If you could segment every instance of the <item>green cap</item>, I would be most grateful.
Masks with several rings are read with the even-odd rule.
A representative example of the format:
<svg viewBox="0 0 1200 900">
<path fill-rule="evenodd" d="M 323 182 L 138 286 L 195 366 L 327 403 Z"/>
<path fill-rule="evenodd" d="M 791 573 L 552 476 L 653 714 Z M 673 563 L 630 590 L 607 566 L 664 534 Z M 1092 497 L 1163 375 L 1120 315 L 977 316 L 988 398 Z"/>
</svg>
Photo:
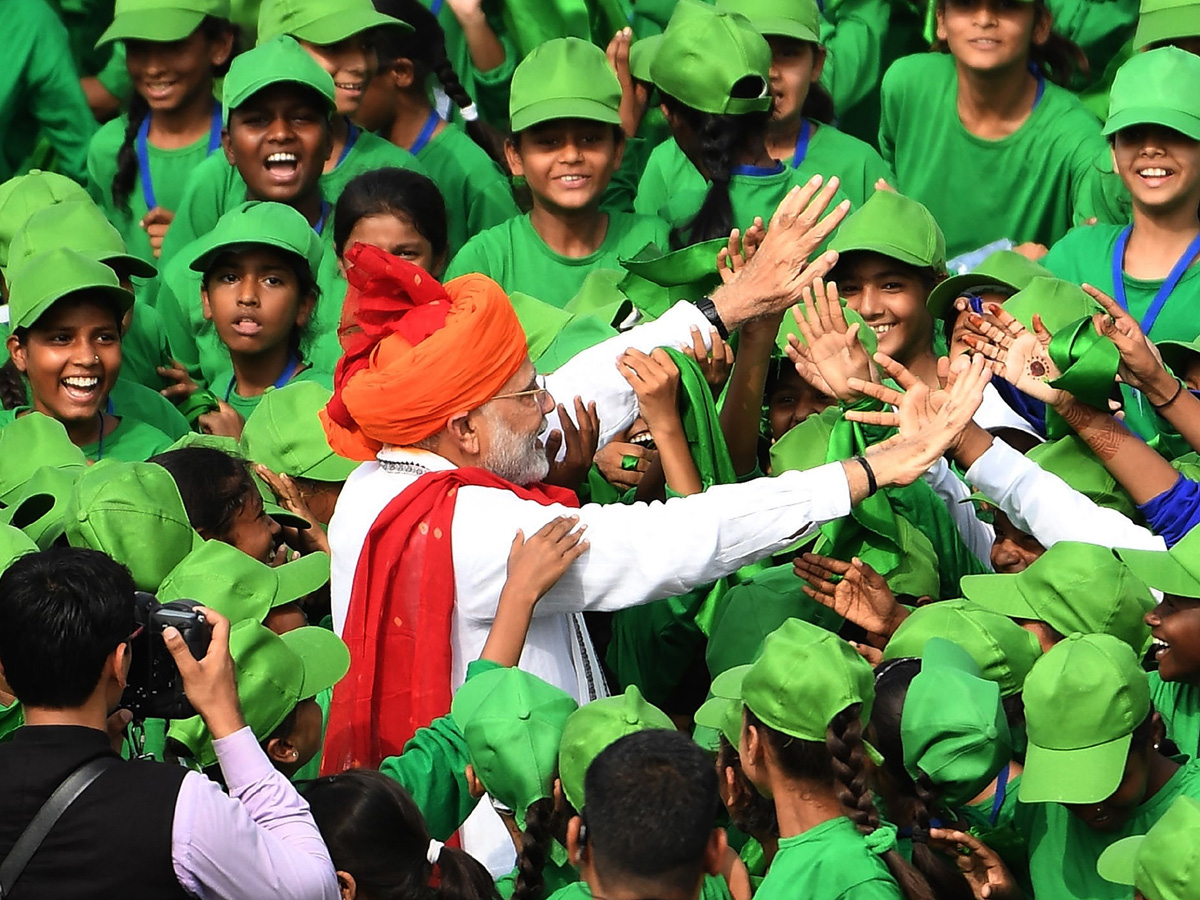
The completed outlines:
<svg viewBox="0 0 1200 900">
<path fill-rule="evenodd" d="M 350 661 L 349 651 L 339 637 L 327 629 L 315 626 L 305 626 L 278 636 L 255 620 L 244 620 L 230 627 L 229 648 L 235 664 L 238 697 L 244 718 L 258 741 L 267 739 L 302 700 L 310 699 L 336 684 L 348 672 Z M 173 721 L 167 735 L 183 743 L 203 767 L 217 762 L 210 735 L 200 716 L 189 719 Z"/>
<path fill-rule="evenodd" d="M 19 529 L 6 524 L 0 524 L 0 574 L 19 558 L 28 554 L 38 552 L 39 548 L 24 532 Z"/>
<path fill-rule="evenodd" d="M 769 73 L 772 58 L 769 45 L 743 16 L 722 11 L 697 0 L 679 0 L 650 64 L 651 80 L 661 91 L 693 109 L 716 115 L 761 112 L 770 110 Z"/>
<path fill-rule="evenodd" d="M 245 423 L 241 438 L 241 451 L 247 457 L 277 473 L 324 482 L 344 482 L 357 467 L 359 463 L 337 455 L 330 447 L 318 415 L 332 397 L 331 391 L 314 382 L 294 382 L 282 388 L 267 390 Z"/>
<path fill-rule="evenodd" d="M 405 22 L 377 11 L 370 0 L 263 0 L 259 10 L 258 27 L 258 42 L 260 46 L 283 34 L 318 45 L 331 45 L 368 30 L 380 27 L 392 27 L 412 31 L 412 27 Z"/>
<path fill-rule="evenodd" d="M 714 679 L 711 685 L 709 698 L 699 707 L 694 716 L 695 725 L 712 729 L 722 735 L 736 748 L 739 744 L 743 710 L 742 693 L 745 676 L 754 667 L 748 664 L 734 667 L 723 672 Z"/>
<path fill-rule="evenodd" d="M 90 201 L 79 200 L 60 203 L 34 212 L 11 242 L 8 257 L 8 266 L 15 268 L 24 260 L 50 250 L 67 247 L 87 257 L 141 278 L 153 278 L 157 273 L 157 268 L 129 252 L 120 234 L 111 224 L 97 205 Z"/>
<path fill-rule="evenodd" d="M 842 253 L 857 251 L 871 251 L 919 268 L 932 268 L 935 272 L 944 274 L 946 270 L 946 250 L 943 232 L 927 208 L 915 200 L 891 191 L 876 190 L 860 208 L 846 218 L 830 242 L 829 249 Z"/>
<path fill-rule="evenodd" d="M 993 681 L 984 679 L 979 668 L 966 650 L 944 638 L 935 637 L 928 640 L 921 655 L 922 669 L 911 682 L 904 700 L 901 718 L 901 737 L 905 769 L 914 780 L 925 774 L 939 790 L 940 797 L 952 808 L 968 803 L 987 787 L 1012 756 L 1012 741 L 1000 696 L 1000 687 Z"/>
<path fill-rule="evenodd" d="M 609 64 L 603 50 L 587 41 L 571 36 L 546 41 L 535 48 L 517 67 L 512 77 L 509 108 L 511 130 L 518 132 L 551 120 L 575 118 L 616 125 L 620 124 L 621 87 Z"/>
<path fill-rule="evenodd" d="M 292 207 L 281 203 L 266 201 L 247 201 L 226 212 L 211 230 L 195 243 L 189 266 L 192 270 L 203 273 L 223 251 L 253 245 L 272 247 L 295 255 L 307 263 L 311 277 L 316 281 L 323 250 L 320 238 L 302 214 Z"/>
<path fill-rule="evenodd" d="M 623 694 L 593 701 L 581 707 L 569 717 L 563 730 L 558 760 L 559 776 L 565 798 L 577 811 L 584 808 L 584 777 L 593 760 L 608 746 L 620 738 L 632 733 L 653 729 L 675 729 L 674 723 L 666 714 L 645 700 L 637 687 L 631 684 Z"/>
<path fill-rule="evenodd" d="M 934 287 L 927 299 L 927 307 L 934 319 L 944 319 L 952 313 L 954 301 L 963 294 L 988 286 L 1007 288 L 1007 293 L 1011 295 L 1027 287 L 1035 277 L 1053 277 L 1051 272 L 1018 252 L 1011 250 L 1000 250 L 989 255 L 971 272 L 947 278 Z"/>
<path fill-rule="evenodd" d="M 874 682 L 871 668 L 845 640 L 817 626 L 792 618 L 765 640 L 761 656 L 744 678 L 741 694 L 745 705 L 766 725 L 791 736 L 810 741 L 825 741 L 830 721 L 851 704 L 862 703 L 862 724 L 867 723 L 874 698 Z"/>
<path fill-rule="evenodd" d="M 661 42 L 661 33 L 642 38 L 631 44 L 629 54 L 629 68 L 631 76 L 635 79 L 645 82 L 652 82 L 650 67 L 654 56 Z"/>
<path fill-rule="evenodd" d="M 1139 666 L 1137 657 L 1127 644 L 1110 634 L 1072 634 L 1056 645 L 1036 663 L 1025 684 L 1024 697 L 1028 738 L 1025 767 L 1018 795 L 1022 802 L 1097 803 L 1111 796 L 1123 778 L 1133 732 L 1152 710 L 1147 674 Z"/>
<path fill-rule="evenodd" d="M 13 511 L 14 515 L 8 519 L 9 524 L 18 524 L 15 512 L 18 508 L 27 515 L 28 511 L 27 503 L 33 498 L 40 497 L 47 501 L 33 520 L 20 521 L 18 525 L 41 549 L 47 549 L 64 533 L 66 509 L 75 484 L 85 471 L 85 466 L 44 466 L 35 471 L 26 482 L 19 496 L 12 500 L 11 504 L 5 512 Z"/>
<path fill-rule="evenodd" d="M 1200 36 L 1200 4 L 1194 0 L 1142 0 L 1135 34 L 1131 45 L 1136 52 L 1149 45 L 1169 41 L 1174 39 Z"/>
<path fill-rule="evenodd" d="M 1110 92 L 1109 113 L 1102 133 L 1109 135 L 1128 127 L 1151 124 L 1170 128 L 1194 140 L 1200 140 L 1200 56 L 1175 47 L 1169 46 L 1135 54 L 1117 70 Z M 1193 7 L 1192 15 L 1200 18 L 1200 7 Z M 1194 26 L 1196 32 L 1200 32 L 1200 26 Z"/>
<path fill-rule="evenodd" d="M 37 470 L 44 467 L 72 468 L 81 471 L 87 466 L 87 459 L 82 450 L 72 443 L 62 423 L 52 417 L 34 411 L 17 417 L 0 431 L 0 503 L 9 504 L 22 494 L 28 481 Z"/>
<path fill-rule="evenodd" d="M 1186 370 L 1189 358 L 1193 356 L 1200 356 L 1200 338 L 1191 341 L 1177 340 L 1170 340 L 1154 341 L 1155 346 L 1158 350 L 1163 361 L 1172 372 L 1181 377 Z"/>
<path fill-rule="evenodd" d="M 1200 896 L 1200 801 L 1185 795 L 1176 798 L 1161 817 L 1146 834 L 1127 837 L 1108 846 L 1097 860 L 1097 872 L 1109 882 L 1135 886 L 1140 895 L 1148 900 L 1198 900 Z"/>
<path fill-rule="evenodd" d="M 86 190 L 74 181 L 64 176 L 35 169 L 24 175 L 14 177 L 0 185 L 0 270 L 7 268 L 9 247 L 16 234 L 34 212 L 52 205 L 70 201 L 84 200 L 92 202 Z"/>
<path fill-rule="evenodd" d="M 79 477 L 65 508 L 65 532 L 70 546 L 85 547 L 103 552 L 128 568 L 139 590 L 155 592 L 165 577 L 201 540 L 191 526 L 176 484 L 168 471 L 159 465 L 142 462 L 114 462 L 91 467 Z"/>
<path fill-rule="evenodd" d="M 957 645 L 971 656 L 983 677 L 998 684 L 1003 697 L 1020 694 L 1029 671 L 1042 652 L 1036 637 L 1007 617 L 965 600 L 957 599 L 934 603 L 915 609 L 899 627 L 888 642 L 883 652 L 884 660 L 921 656 L 927 642 L 934 637 L 952 636 Z"/>
<path fill-rule="evenodd" d="M 526 811 L 535 801 L 552 796 L 560 746 L 567 721 L 578 708 L 576 701 L 562 690 L 519 668 L 503 667 L 482 672 L 467 680 L 452 699 L 451 715 L 465 739 L 470 760 L 476 775 L 491 796 L 512 810 L 520 827 L 524 830 Z"/>
<path fill-rule="evenodd" d="M 10 319 L 12 327 L 30 327 L 59 300 L 83 292 L 114 301 L 122 314 L 133 306 L 134 296 L 121 287 L 114 271 L 104 264 L 65 247 L 47 251 L 26 259 L 8 271 Z"/>
<path fill-rule="evenodd" d="M 1084 317 L 1102 311 L 1102 307 L 1078 286 L 1070 282 L 1054 278 L 1036 277 L 1004 303 L 1004 309 L 1028 329 L 1032 329 L 1034 314 L 1040 314 L 1046 327 L 1052 334 Z"/>
<path fill-rule="evenodd" d="M 815 0 L 717 0 L 716 8 L 721 11 L 743 15 L 758 32 L 765 36 L 780 36 L 820 44 L 821 13 Z"/>
<path fill-rule="evenodd" d="M 234 58 L 223 84 L 223 121 L 228 126 L 230 113 L 259 91 L 278 83 L 293 83 L 307 87 L 321 95 L 326 102 L 328 112 L 332 117 L 336 112 L 336 94 L 332 77 L 291 37 L 282 35 L 257 46 Z"/>
<path fill-rule="evenodd" d="M 1145 584 L 1105 546 L 1062 540 L 1055 544 L 1024 571 L 1016 574 L 992 574 L 965 576 L 959 584 L 966 598 L 1007 616 L 1046 622 L 1059 633 L 1110 634 L 1122 640 L 1140 655 L 1149 640 L 1149 629 L 1143 617 L 1156 605 Z"/>
<path fill-rule="evenodd" d="M 330 570 L 329 555 L 322 553 L 311 553 L 279 566 L 268 566 L 229 544 L 214 539 L 200 544 L 175 566 L 162 582 L 157 592 L 160 601 L 183 599 L 193 600 L 216 610 L 233 622 L 251 619 L 261 622 L 272 608 L 299 600 L 328 583 Z"/>
<path fill-rule="evenodd" d="M 1026 455 L 1043 469 L 1059 477 L 1073 489 L 1083 494 L 1100 506 L 1116 510 L 1131 519 L 1137 519 L 1140 515 L 1132 498 L 1116 481 L 1083 440 L 1073 432 L 1061 438 L 1045 442 L 1032 448 Z"/>
<path fill-rule="evenodd" d="M 140 40 L 164 43 L 179 41 L 191 35 L 207 17 L 231 20 L 230 0 L 117 0 L 114 11 L 114 20 L 96 42 L 96 48 L 116 40 Z"/>
<path fill-rule="evenodd" d="M 1183 597 L 1200 598 L 1200 529 L 1193 528 L 1177 543 L 1168 550 L 1122 549 L 1118 548 L 1115 553 L 1134 575 L 1156 590 Z"/>
</svg>

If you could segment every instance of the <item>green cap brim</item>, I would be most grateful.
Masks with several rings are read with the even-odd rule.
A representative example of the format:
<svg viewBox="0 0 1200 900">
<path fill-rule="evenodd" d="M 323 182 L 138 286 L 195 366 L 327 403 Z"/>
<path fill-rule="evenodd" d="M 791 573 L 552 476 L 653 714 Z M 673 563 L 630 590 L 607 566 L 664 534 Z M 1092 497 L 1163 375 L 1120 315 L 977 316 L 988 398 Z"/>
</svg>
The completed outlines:
<svg viewBox="0 0 1200 900">
<path fill-rule="evenodd" d="M 1135 835 L 1115 842 L 1104 850 L 1097 861 L 1097 873 L 1103 878 L 1112 883 L 1131 886 L 1135 884 L 1136 861 L 1138 853 L 1147 835 Z"/>
<path fill-rule="evenodd" d="M 345 482 L 361 463 L 351 460 L 331 452 L 327 457 L 298 476 L 315 481 L 334 483 Z"/>
<path fill-rule="evenodd" d="M 605 104 L 591 98 L 572 98 L 556 97 L 531 104 L 517 111 L 511 118 L 510 126 L 513 132 L 519 132 L 544 122 L 562 119 L 579 119 L 615 125 L 621 125 L 620 113 Z"/>
<path fill-rule="evenodd" d="M 752 26 L 763 36 L 779 36 L 792 38 L 802 41 L 820 44 L 820 36 L 797 20 L 785 17 L 765 17 L 749 17 Z"/>
<path fill-rule="evenodd" d="M 954 301 L 964 293 L 970 292 L 972 288 L 1001 284 L 996 277 L 978 273 L 966 273 L 947 278 L 934 287 L 927 299 L 927 307 L 932 317 L 936 320 L 946 319 L 953 310 Z M 1013 294 L 1017 290 L 1016 286 L 1011 286 Z"/>
<path fill-rule="evenodd" d="M 1012 618 L 1041 620 L 1041 615 L 1032 607 L 1021 593 L 1014 575 L 986 574 L 966 576 L 960 580 L 960 590 L 965 598 L 986 608 Z"/>
<path fill-rule="evenodd" d="M 414 30 L 411 25 L 398 19 L 377 12 L 371 9 L 356 8 L 349 10 L 340 10 L 315 20 L 289 33 L 292 37 L 319 45 L 329 45 L 337 43 L 362 32 L 381 27 L 400 28 L 409 32 Z M 263 38 L 260 34 L 259 43 L 263 43 Z"/>
<path fill-rule="evenodd" d="M 1150 105 L 1120 110 L 1108 118 L 1103 127 L 1103 134 L 1107 136 L 1125 128 L 1150 124 L 1163 126 L 1175 130 L 1194 140 L 1200 140 L 1200 117 L 1179 109 Z"/>
<path fill-rule="evenodd" d="M 279 584 L 279 589 L 273 606 L 299 600 L 324 586 L 330 580 L 330 558 L 326 553 L 317 552 L 304 555 L 295 560 L 274 568 Z"/>
<path fill-rule="evenodd" d="M 126 253 L 122 254 L 106 254 L 98 260 L 113 268 L 119 265 L 132 276 L 149 279 L 157 276 L 158 272 L 156 267 L 136 256 Z M 86 250 L 80 250 L 84 255 L 88 255 Z"/>
<path fill-rule="evenodd" d="M 339 637 L 331 631 L 317 626 L 309 626 L 290 631 L 280 636 L 286 645 L 303 660 L 304 674 L 299 699 L 309 699 L 334 686 L 348 671 L 350 664 L 349 651 Z"/>
<path fill-rule="evenodd" d="M 335 116 L 337 111 L 336 96 L 327 95 L 319 85 L 303 78 L 295 78 L 279 77 L 273 73 L 263 73 L 252 82 L 243 86 L 237 95 L 224 97 L 222 110 L 223 124 L 228 128 L 231 112 L 240 107 L 257 93 L 276 84 L 287 83 L 300 85 L 312 91 L 323 99 L 329 117 Z M 275 246 L 269 235 L 255 242 Z"/>
<path fill-rule="evenodd" d="M 1186 569 L 1167 550 L 1160 551 L 1137 549 L 1115 549 L 1117 557 L 1126 564 L 1133 574 L 1151 588 L 1170 594 L 1191 598 L 1200 598 L 1200 580 Z"/>
<path fill-rule="evenodd" d="M 1200 36 L 1200 4 L 1190 4 L 1140 14 L 1132 45 L 1133 51 L 1139 51 L 1150 45 L 1181 38 Z"/>
<path fill-rule="evenodd" d="M 264 500 L 263 506 L 264 512 L 272 518 L 280 525 L 284 527 L 292 527 L 300 529 L 307 529 L 312 527 L 312 523 L 300 516 L 283 508 L 276 503 Z"/>
<path fill-rule="evenodd" d="M 1030 742 L 1027 748 L 1025 767 L 1019 788 L 1018 799 L 1026 803 L 1053 802 L 1068 804 L 1091 804 L 1100 802 L 1113 794 L 1124 776 L 1132 734 L 1127 734 L 1108 742 L 1085 748 L 1069 750 L 1052 750 L 1039 747 Z"/>
<path fill-rule="evenodd" d="M 12 526 L 23 531 L 50 513 L 58 501 L 52 493 L 35 492 L 22 497 L 17 503 L 0 510 L 0 523 Z"/>
<path fill-rule="evenodd" d="M 734 701 L 720 697 L 711 697 L 700 706 L 694 715 L 693 720 L 696 725 L 710 728 L 722 735 L 736 747 L 740 736 L 730 734 L 728 728 L 729 710 L 730 704 L 736 703 L 740 705 L 740 701 Z"/>
<path fill-rule="evenodd" d="M 44 299 L 26 311 L 19 321 L 10 322 L 10 327 L 30 327 L 36 323 L 38 319 L 58 301 L 77 293 L 87 292 L 109 298 L 115 302 L 122 316 L 134 305 L 134 297 L 130 292 L 117 286 L 88 284 L 75 286 Z"/>
<path fill-rule="evenodd" d="M 188 267 L 193 271 L 203 273 L 208 265 L 223 251 L 233 248 L 245 248 L 249 246 L 265 246 L 278 249 L 298 258 L 307 266 L 307 260 L 303 252 L 298 251 L 293 245 L 278 235 L 264 232 L 253 236 L 239 235 L 230 238 L 210 237 L 202 241 Z"/>
<path fill-rule="evenodd" d="M 630 48 L 629 61 L 630 73 L 633 78 L 648 83 L 653 83 L 650 73 L 650 66 L 656 51 L 661 43 L 662 35 L 658 34 L 643 38 L 633 43 Z"/>
<path fill-rule="evenodd" d="M 917 268 L 934 268 L 934 264 L 928 260 L 920 258 L 904 249 L 886 243 L 870 241 L 851 241 L 847 246 L 835 246 L 836 236 L 827 249 L 834 249 L 840 254 L 855 252 L 873 252 L 889 258 L 897 260 Z"/>
<path fill-rule="evenodd" d="M 720 748 L 720 741 L 721 733 L 718 729 L 696 723 L 693 732 L 693 740 L 698 746 L 707 751 L 712 752 L 717 752 Z"/>
<path fill-rule="evenodd" d="M 162 9 L 143 9 L 123 15 L 118 15 L 96 42 L 95 47 L 119 40 L 141 40 L 164 43 L 185 39 L 197 29 L 206 17 L 203 13 L 173 8 Z"/>
</svg>

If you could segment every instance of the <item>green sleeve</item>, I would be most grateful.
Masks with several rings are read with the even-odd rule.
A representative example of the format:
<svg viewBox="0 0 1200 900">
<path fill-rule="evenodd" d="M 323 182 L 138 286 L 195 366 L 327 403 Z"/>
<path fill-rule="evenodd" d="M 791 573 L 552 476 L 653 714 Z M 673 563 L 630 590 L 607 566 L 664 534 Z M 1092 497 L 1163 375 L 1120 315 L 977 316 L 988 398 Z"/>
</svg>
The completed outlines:
<svg viewBox="0 0 1200 900">
<path fill-rule="evenodd" d="M 474 91 L 474 100 L 481 118 L 498 128 L 507 129 L 511 82 L 517 63 L 517 51 L 515 45 L 506 35 L 497 34 L 505 52 L 505 60 L 500 66 L 483 73 L 475 67 L 473 62 L 469 62 Z"/>
<path fill-rule="evenodd" d="M 448 267 L 443 280 L 448 281 L 460 275 L 477 272 L 489 275 L 493 268 L 490 264 L 488 250 L 484 243 L 481 239 L 482 235 L 478 235 L 466 243 L 455 256 Z"/>
<path fill-rule="evenodd" d="M 1106 141 L 1097 134 L 1096 139 L 1083 141 L 1075 152 L 1073 160 L 1072 196 L 1071 200 L 1073 213 L 1072 225 L 1081 225 L 1091 218 L 1096 218 L 1100 223 L 1113 224 L 1124 224 L 1130 221 L 1132 216 L 1132 201 L 1128 191 L 1118 174 L 1112 170 L 1110 151 Z"/>
<path fill-rule="evenodd" d="M 468 233 L 472 236 L 510 219 L 520 213 L 507 180 L 503 178 L 496 178 L 479 189 L 471 192 L 467 212 Z"/>
<path fill-rule="evenodd" d="M 207 386 L 201 367 L 199 347 L 186 313 L 176 292 L 187 280 L 183 272 L 185 265 L 181 259 L 175 261 L 163 270 L 155 306 L 161 318 L 162 328 L 174 359 L 184 366 L 192 378 L 203 387 Z M 168 233 L 168 236 L 178 223 L 178 217 Z"/>
<path fill-rule="evenodd" d="M 231 183 L 231 168 L 223 153 L 218 151 L 205 159 L 193 172 L 189 178 L 174 218 L 164 238 L 159 263 L 160 272 L 179 250 L 203 234 L 207 234 L 215 225 L 227 207 L 227 196 Z"/>
<path fill-rule="evenodd" d="M 167 382 L 158 374 L 157 367 L 170 365 L 171 354 L 161 316 L 156 307 L 147 304 L 135 305 L 134 314 L 129 329 L 122 338 L 122 363 L 121 376 L 157 390 L 167 387 Z"/>
<path fill-rule="evenodd" d="M 104 67 L 97 73 L 96 77 L 100 84 L 114 96 L 124 101 L 128 99 L 132 92 L 132 83 L 126 64 L 126 53 L 124 43 L 119 41 L 112 44 L 113 51 Z"/>
<path fill-rule="evenodd" d="M 410 793 L 421 812 L 432 837 L 438 840 L 445 840 L 458 829 L 478 803 L 471 795 L 465 779 L 465 769 L 468 759 L 465 741 L 449 715 L 434 720 L 427 728 L 419 729 L 400 755 L 386 758 L 380 765 L 380 771 L 398 782 Z"/>
<path fill-rule="evenodd" d="M 902 94 L 896 87 L 894 80 L 885 75 L 881 85 L 881 93 L 880 97 L 881 107 L 878 142 L 881 158 L 893 173 L 896 169 L 895 150 L 895 123 L 899 116 Z M 902 186 L 893 182 L 893 186 L 902 191 Z"/>
<path fill-rule="evenodd" d="M 637 185 L 633 206 L 635 212 L 645 215 L 659 215 L 661 210 L 666 207 L 671 193 L 671 185 L 664 170 L 664 161 L 674 141 L 670 141 L 662 143 L 650 154 Z"/>
<path fill-rule="evenodd" d="M 882 40 L 888 29 L 891 5 L 880 0 L 847 0 L 838 6 L 838 17 L 832 25 L 822 29 L 823 42 L 828 52 L 820 83 L 832 95 L 835 110 L 841 113 L 858 104 L 879 86 L 882 75 Z"/>
<path fill-rule="evenodd" d="M 639 182 L 644 171 L 653 147 L 646 139 L 635 136 L 626 140 L 622 161 L 605 191 L 602 207 L 607 212 L 634 212 L 636 198 L 638 194 Z"/>
</svg>

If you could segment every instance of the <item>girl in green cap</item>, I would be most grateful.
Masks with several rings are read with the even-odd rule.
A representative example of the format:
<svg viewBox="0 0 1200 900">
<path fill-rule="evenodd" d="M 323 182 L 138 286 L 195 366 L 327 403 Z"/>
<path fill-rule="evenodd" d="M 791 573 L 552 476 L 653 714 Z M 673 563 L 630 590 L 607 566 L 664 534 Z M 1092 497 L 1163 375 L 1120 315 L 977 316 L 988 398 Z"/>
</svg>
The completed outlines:
<svg viewBox="0 0 1200 900">
<path fill-rule="evenodd" d="M 471 236 L 519 214 L 506 173 L 496 163 L 503 160 L 501 136 L 480 120 L 467 121 L 464 127 L 444 121 L 429 99 L 426 86 L 431 74 L 460 108 L 473 105 L 445 57 L 444 36 L 435 18 L 415 0 L 376 0 L 376 7 L 415 26 L 411 34 L 392 29 L 380 33 L 375 46 L 380 59 L 379 71 L 371 82 L 355 119 L 365 128 L 383 135 L 416 156 L 441 190 L 449 208 L 450 254 L 456 253 Z"/>
<path fill-rule="evenodd" d="M 121 40 L 133 91 L 127 112 L 104 125 L 93 138 L 88 153 L 88 191 L 120 232 L 130 252 L 149 262 L 159 257 L 164 236 L 178 208 L 187 178 L 200 162 L 219 149 L 222 129 L 221 108 L 214 96 L 214 80 L 225 74 L 234 51 L 236 29 L 229 23 L 229 4 L 220 0 L 175 6 L 168 0 L 152 10 L 127 8 L 131 3 L 118 3 L 113 23 L 100 39 L 100 44 Z"/>
<path fill-rule="evenodd" d="M 908 56 L 893 65 L 883 79 L 880 151 L 896 173 L 898 189 L 927 205 L 947 233 L 947 254 L 953 258 L 1005 238 L 1017 243 L 1031 242 L 1048 246 L 1062 236 L 1072 224 L 1096 215 L 1110 222 L 1120 219 L 1120 185 L 1104 174 L 1106 158 L 1096 122 L 1080 101 L 1060 85 L 1073 75 L 1082 52 L 1052 31 L 1052 17 L 1043 0 L 936 0 L 936 23 L 939 53 Z"/>
<path fill-rule="evenodd" d="M 532 197 L 532 211 L 474 236 L 457 254 L 447 272 L 448 279 L 473 270 L 490 276 L 508 292 L 520 291 L 562 308 L 578 293 L 587 275 L 595 269 L 616 269 L 648 244 L 666 245 L 668 229 L 656 218 L 600 209 L 604 193 L 625 152 L 620 115 L 621 88 L 602 50 L 578 38 L 562 38 L 543 43 L 522 62 L 514 75 L 510 106 L 512 134 L 504 149 L 511 172 L 525 179 Z"/>
</svg>

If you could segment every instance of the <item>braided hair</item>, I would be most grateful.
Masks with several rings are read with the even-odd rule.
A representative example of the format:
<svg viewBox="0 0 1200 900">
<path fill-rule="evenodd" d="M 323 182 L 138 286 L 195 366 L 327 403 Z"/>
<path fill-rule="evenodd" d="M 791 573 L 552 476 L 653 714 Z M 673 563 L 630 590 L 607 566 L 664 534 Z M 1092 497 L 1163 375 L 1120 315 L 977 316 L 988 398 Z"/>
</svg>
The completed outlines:
<svg viewBox="0 0 1200 900">
<path fill-rule="evenodd" d="M 541 900 L 547 894 L 543 873 L 555 834 L 556 817 L 554 813 L 554 798 L 545 796 L 530 805 L 526 813 L 526 821 L 517 858 L 517 875 L 511 900 Z"/>
</svg>

